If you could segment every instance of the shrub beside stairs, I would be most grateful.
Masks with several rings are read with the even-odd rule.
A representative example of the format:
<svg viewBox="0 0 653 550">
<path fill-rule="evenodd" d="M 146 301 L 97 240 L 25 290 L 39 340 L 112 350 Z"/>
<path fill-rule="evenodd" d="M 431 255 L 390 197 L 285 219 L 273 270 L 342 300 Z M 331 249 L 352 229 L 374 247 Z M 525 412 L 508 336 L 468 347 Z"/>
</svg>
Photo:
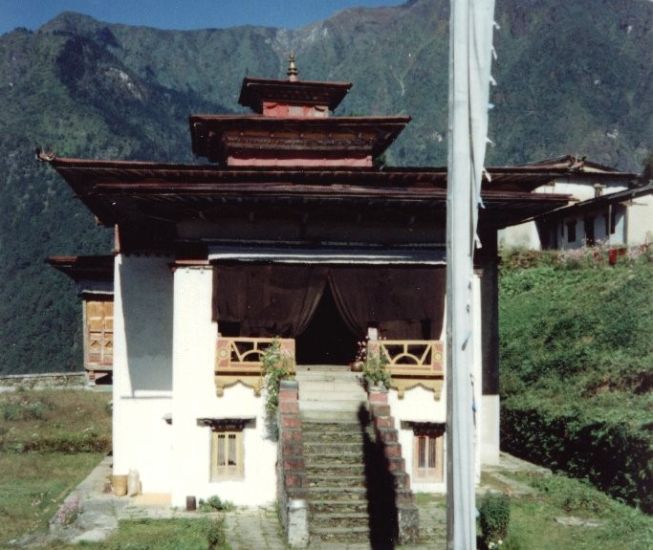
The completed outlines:
<svg viewBox="0 0 653 550">
<path fill-rule="evenodd" d="M 292 484 L 301 484 L 290 489 L 294 499 L 301 496 L 307 503 L 307 524 L 310 541 L 323 544 L 368 542 L 374 547 L 383 547 L 391 542 L 402 543 L 416 540 L 418 532 L 418 514 L 398 440 L 398 434 L 387 403 L 387 395 L 384 390 L 372 390 L 369 396 L 363 389 L 359 376 L 340 367 L 322 366 L 297 368 L 298 407 L 283 405 L 284 398 L 281 394 L 280 409 L 283 424 L 284 409 L 298 410 L 298 426 L 292 428 L 294 441 L 289 445 L 279 445 L 294 453 L 290 465 L 297 465 L 297 459 L 301 454 L 301 480 L 292 479 L 296 472 L 291 473 Z M 301 431 L 301 445 L 297 434 L 297 430 Z M 282 441 L 285 436 L 282 423 Z"/>
</svg>

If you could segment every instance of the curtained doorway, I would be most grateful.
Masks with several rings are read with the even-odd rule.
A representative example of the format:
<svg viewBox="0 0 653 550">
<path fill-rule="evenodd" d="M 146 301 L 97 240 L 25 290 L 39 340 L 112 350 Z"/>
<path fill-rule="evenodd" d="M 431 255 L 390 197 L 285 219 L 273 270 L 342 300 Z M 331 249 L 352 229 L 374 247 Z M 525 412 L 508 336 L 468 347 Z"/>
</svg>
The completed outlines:
<svg viewBox="0 0 653 550">
<path fill-rule="evenodd" d="M 340 365 L 347 366 L 355 360 L 357 349 L 357 339 L 347 326 L 339 312 L 329 285 L 326 285 L 316 309 L 306 329 L 296 339 L 297 364 L 302 365 Z"/>
</svg>

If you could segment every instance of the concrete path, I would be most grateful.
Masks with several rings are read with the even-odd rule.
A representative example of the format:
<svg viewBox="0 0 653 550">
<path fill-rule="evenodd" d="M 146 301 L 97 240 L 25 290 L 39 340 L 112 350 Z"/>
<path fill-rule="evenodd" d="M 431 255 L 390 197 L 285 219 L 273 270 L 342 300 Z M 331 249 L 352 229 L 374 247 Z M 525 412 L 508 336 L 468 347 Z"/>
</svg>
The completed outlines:
<svg viewBox="0 0 653 550">
<path fill-rule="evenodd" d="M 64 526 L 52 520 L 49 533 L 38 533 L 27 535 L 15 542 L 17 547 L 47 547 L 49 541 L 58 540 L 71 543 L 88 542 L 97 542 L 107 539 L 117 528 L 120 520 L 147 518 L 156 519 L 185 518 L 195 518 L 215 515 L 171 509 L 168 495 L 143 495 L 136 497 L 116 497 L 104 491 L 105 482 L 111 473 L 112 458 L 107 456 L 63 502 L 79 501 L 81 512 L 73 524 Z M 254 508 L 239 508 L 224 514 L 227 539 L 233 550 L 286 550 L 274 506 Z M 446 513 L 443 498 L 421 499 L 422 503 L 418 505 L 420 517 L 420 544 L 398 546 L 397 550 L 423 550 L 437 548 L 444 548 L 446 539 Z M 551 472 L 502 452 L 499 465 L 483 469 L 490 486 L 482 485 L 477 489 L 477 494 L 481 495 L 499 485 L 503 491 L 516 495 L 529 493 L 532 488 L 509 477 L 511 472 L 530 471 L 545 475 Z M 369 544 L 339 544 L 312 544 L 309 550 L 369 550 Z"/>
<path fill-rule="evenodd" d="M 233 550 L 284 550 L 286 547 L 281 536 L 276 510 L 272 507 L 260 507 L 258 508 L 238 509 L 225 514 L 225 532 L 227 540 Z"/>
</svg>

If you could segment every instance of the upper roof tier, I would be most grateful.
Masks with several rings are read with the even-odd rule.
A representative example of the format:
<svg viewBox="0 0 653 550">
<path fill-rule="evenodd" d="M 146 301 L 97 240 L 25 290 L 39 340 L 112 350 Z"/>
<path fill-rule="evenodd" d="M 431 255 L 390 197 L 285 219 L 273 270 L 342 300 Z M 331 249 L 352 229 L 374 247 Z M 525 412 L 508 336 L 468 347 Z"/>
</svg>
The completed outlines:
<svg viewBox="0 0 653 550">
<path fill-rule="evenodd" d="M 294 53 L 290 53 L 287 79 L 283 80 L 256 78 L 244 78 L 239 99 L 241 105 L 249 107 L 254 111 L 265 116 L 280 117 L 294 117 L 321 118 L 329 116 L 329 110 L 335 110 L 353 84 L 345 82 L 299 81 L 297 68 Z"/>
<path fill-rule="evenodd" d="M 265 116 L 293 116 L 324 117 L 329 115 L 329 110 L 334 110 L 339 104 L 353 85 L 348 82 L 295 81 L 245 77 L 243 81 L 239 99 L 239 104 L 250 108 L 254 111 Z"/>
<path fill-rule="evenodd" d="M 406 116 L 382 117 L 329 117 L 330 111 L 336 108 L 352 86 L 348 82 L 300 81 L 298 72 L 293 55 L 291 55 L 286 80 L 244 77 L 240 94 L 239 103 L 252 109 L 256 115 L 225 115 L 199 114 L 190 116 L 190 125 L 193 153 L 225 167 L 288 167 L 293 168 L 322 167 L 347 167 L 370 168 L 375 158 L 382 154 L 411 119 Z"/>
</svg>

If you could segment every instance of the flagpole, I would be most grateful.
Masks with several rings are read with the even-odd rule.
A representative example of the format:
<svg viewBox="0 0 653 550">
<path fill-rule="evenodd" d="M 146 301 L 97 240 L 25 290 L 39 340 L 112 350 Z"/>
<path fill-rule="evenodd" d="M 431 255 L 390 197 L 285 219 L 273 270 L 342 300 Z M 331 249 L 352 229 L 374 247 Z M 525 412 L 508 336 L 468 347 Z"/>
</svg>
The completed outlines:
<svg viewBox="0 0 653 550">
<path fill-rule="evenodd" d="M 449 97 L 447 211 L 447 366 L 446 379 L 447 403 L 447 550 L 468 550 L 476 548 L 475 459 L 475 417 L 473 367 L 474 362 L 473 351 L 474 316 L 472 295 L 473 259 L 478 207 L 487 133 L 487 113 L 490 73 L 494 0 L 451 0 L 449 59 Z"/>
</svg>

